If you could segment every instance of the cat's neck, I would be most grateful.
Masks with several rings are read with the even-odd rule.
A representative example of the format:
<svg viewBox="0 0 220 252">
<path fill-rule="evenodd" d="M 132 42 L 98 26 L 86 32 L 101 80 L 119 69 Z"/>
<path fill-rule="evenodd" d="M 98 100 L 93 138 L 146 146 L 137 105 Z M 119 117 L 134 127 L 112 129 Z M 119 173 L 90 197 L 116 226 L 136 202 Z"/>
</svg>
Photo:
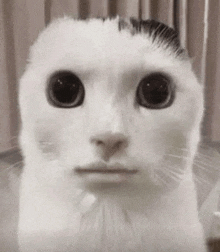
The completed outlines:
<svg viewBox="0 0 220 252">
<path fill-rule="evenodd" d="M 22 219 L 21 233 L 26 241 L 30 241 L 34 239 L 36 244 L 44 248 L 46 244 L 53 247 L 50 251 L 93 251 L 167 251 L 168 244 L 177 251 L 198 251 L 193 249 L 194 242 L 198 242 L 193 238 L 195 234 L 202 238 L 202 233 L 197 214 L 196 195 L 190 174 L 188 174 L 178 187 L 174 190 L 161 194 L 161 192 L 140 192 L 137 197 L 109 194 L 109 195 L 101 193 L 97 194 L 87 192 L 76 189 L 74 193 L 75 197 L 73 200 L 60 199 L 55 197 L 50 194 L 50 190 L 46 190 L 42 187 L 36 190 L 31 180 L 32 186 L 28 185 L 28 196 L 23 190 L 21 202 L 24 208 L 28 205 L 28 211 L 24 211 L 25 216 Z M 155 245 L 156 236 L 165 241 L 161 243 L 166 250 L 163 250 Z M 183 244 L 186 239 L 190 239 L 189 246 L 183 246 Z M 31 251 L 27 243 L 24 243 L 29 250 L 22 248 L 22 251 Z M 25 219 L 29 220 L 31 224 L 25 223 Z M 182 237 L 182 232 L 186 234 L 187 237 Z M 199 237 L 198 244 L 203 244 Z M 33 187 L 33 193 L 29 192 Z M 25 230 L 26 226 L 30 229 Z M 127 244 L 127 248 L 123 247 Z"/>
</svg>

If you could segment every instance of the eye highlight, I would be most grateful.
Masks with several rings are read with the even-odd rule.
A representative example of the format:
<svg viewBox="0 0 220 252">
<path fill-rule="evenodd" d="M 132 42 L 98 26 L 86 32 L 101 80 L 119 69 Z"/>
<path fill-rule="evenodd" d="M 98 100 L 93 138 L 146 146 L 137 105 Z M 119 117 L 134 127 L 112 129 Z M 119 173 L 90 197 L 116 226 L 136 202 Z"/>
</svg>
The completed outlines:
<svg viewBox="0 0 220 252">
<path fill-rule="evenodd" d="M 168 107 L 173 103 L 174 99 L 174 92 L 175 87 L 170 78 L 165 75 L 161 73 L 153 73 L 148 76 L 144 77 L 140 82 L 137 89 L 136 96 L 137 103 L 142 106 L 151 109 L 160 109 Z"/>
<path fill-rule="evenodd" d="M 62 71 L 56 73 L 50 77 L 48 84 L 47 95 L 49 102 L 53 105 L 57 107 L 64 108 L 71 108 L 79 106 L 82 104 L 84 99 L 85 93 L 84 87 L 81 81 L 76 75 L 69 71 Z"/>
</svg>

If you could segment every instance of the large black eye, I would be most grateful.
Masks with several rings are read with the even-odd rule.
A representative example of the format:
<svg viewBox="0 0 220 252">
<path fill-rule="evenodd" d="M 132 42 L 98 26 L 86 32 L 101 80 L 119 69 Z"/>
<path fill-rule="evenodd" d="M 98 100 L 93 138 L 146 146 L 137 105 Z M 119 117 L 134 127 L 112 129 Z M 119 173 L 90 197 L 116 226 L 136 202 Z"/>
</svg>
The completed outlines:
<svg viewBox="0 0 220 252">
<path fill-rule="evenodd" d="M 72 72 L 66 71 L 61 71 L 63 72 L 58 72 L 51 76 L 49 80 L 48 87 L 48 98 L 49 100 L 54 106 L 66 108 L 70 108 L 80 106 L 83 102 L 85 93 L 83 85 L 79 78 L 74 74 Z"/>
<path fill-rule="evenodd" d="M 137 89 L 136 97 L 137 101 L 138 104 L 147 108 L 154 109 L 160 109 L 165 108 L 171 105 L 174 99 L 174 86 L 170 78 L 161 73 L 154 73 L 147 76 L 141 80 Z"/>
</svg>

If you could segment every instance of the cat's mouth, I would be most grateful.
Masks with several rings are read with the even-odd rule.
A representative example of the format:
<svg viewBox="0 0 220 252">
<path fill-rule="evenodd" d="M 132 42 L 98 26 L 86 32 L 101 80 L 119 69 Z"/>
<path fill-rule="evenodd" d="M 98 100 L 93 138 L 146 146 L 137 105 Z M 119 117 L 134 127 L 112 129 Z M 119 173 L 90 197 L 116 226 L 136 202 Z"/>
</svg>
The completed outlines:
<svg viewBox="0 0 220 252">
<path fill-rule="evenodd" d="M 79 166 L 74 169 L 75 173 L 80 174 L 94 173 L 107 174 L 134 174 L 138 172 L 138 170 L 136 169 L 130 169 L 120 164 L 108 165 L 101 163 L 93 163 L 93 164 L 86 166 L 82 166 L 84 167 Z"/>
<path fill-rule="evenodd" d="M 94 175 L 94 173 L 107 174 L 133 174 L 137 173 L 137 170 L 133 170 L 123 169 L 119 168 L 121 169 L 114 168 L 108 169 L 103 168 L 105 169 L 92 169 L 80 168 L 76 168 L 75 171 L 76 173 L 81 174 L 93 173 Z"/>
<path fill-rule="evenodd" d="M 122 182 L 127 180 L 138 172 L 138 169 L 125 167 L 125 166 L 118 163 L 109 165 L 101 162 L 97 162 L 99 163 L 93 163 L 86 166 L 79 166 L 75 167 L 74 172 L 78 175 L 82 177 L 91 182 Z"/>
</svg>

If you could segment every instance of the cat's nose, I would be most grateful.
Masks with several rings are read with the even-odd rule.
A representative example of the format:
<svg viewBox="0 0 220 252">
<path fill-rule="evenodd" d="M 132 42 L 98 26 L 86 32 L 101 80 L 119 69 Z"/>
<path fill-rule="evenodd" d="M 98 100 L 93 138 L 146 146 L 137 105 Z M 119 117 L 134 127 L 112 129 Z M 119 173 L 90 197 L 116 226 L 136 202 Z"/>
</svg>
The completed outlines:
<svg viewBox="0 0 220 252">
<path fill-rule="evenodd" d="M 121 151 L 125 150 L 128 145 L 128 139 L 124 134 L 118 133 L 114 133 L 108 132 L 110 133 L 99 134 L 91 137 L 90 141 L 93 146 L 96 150 L 100 156 L 102 158 L 106 161 L 107 161 L 111 158 L 110 157 L 116 154 L 121 152 Z"/>
</svg>

